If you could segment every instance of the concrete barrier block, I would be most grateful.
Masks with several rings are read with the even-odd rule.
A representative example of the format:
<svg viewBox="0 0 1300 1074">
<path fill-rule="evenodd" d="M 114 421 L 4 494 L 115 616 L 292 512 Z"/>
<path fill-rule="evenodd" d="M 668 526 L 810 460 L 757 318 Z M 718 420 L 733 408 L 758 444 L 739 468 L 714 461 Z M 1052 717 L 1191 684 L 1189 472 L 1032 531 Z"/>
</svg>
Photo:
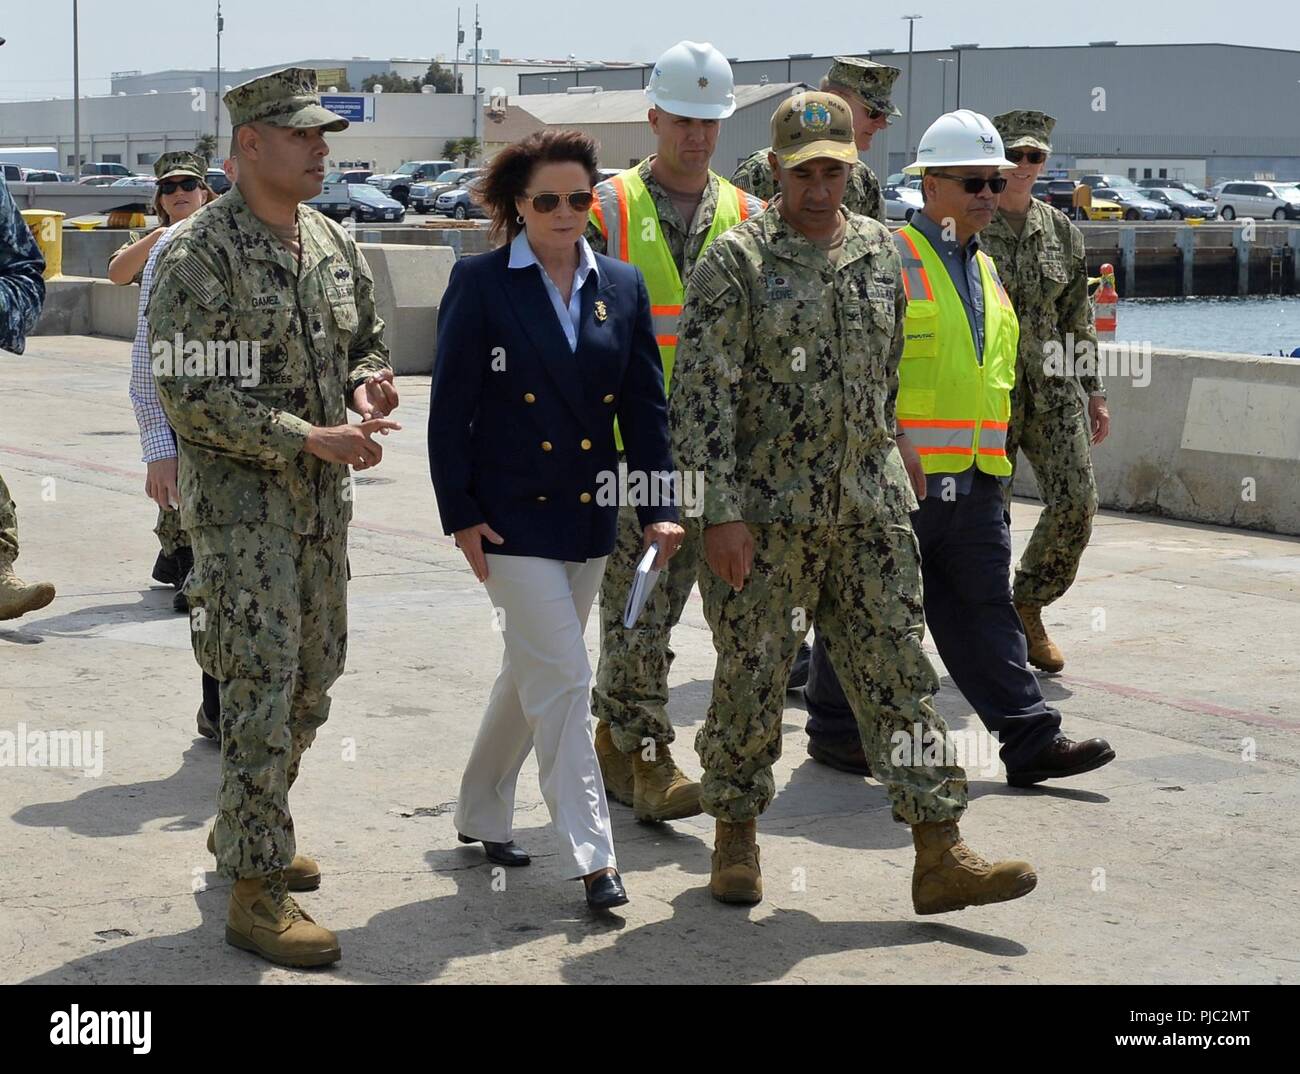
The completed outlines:
<svg viewBox="0 0 1300 1074">
<path fill-rule="evenodd" d="M 359 245 L 375 279 L 375 299 L 378 312 L 385 322 L 385 336 L 394 370 L 400 374 L 428 374 L 432 372 L 436 343 L 437 311 L 457 256 L 450 247 L 363 242 Z"/>
<path fill-rule="evenodd" d="M 86 335 L 91 333 L 91 291 L 96 280 L 63 275 L 47 281 L 45 303 L 32 335 Z"/>
<path fill-rule="evenodd" d="M 1114 375 L 1106 377 L 1112 423 L 1109 439 L 1092 451 L 1101 507 L 1200 522 L 1300 536 L 1300 499 L 1295 493 L 1300 450 L 1300 360 L 1262 356 L 1152 350 L 1149 379 Z M 1039 496 L 1030 465 L 1023 454 L 1019 457 L 1013 489 L 1017 495 Z M 1120 351 L 1106 344 L 1102 347 L 1103 363 L 1115 362 Z"/>
<path fill-rule="evenodd" d="M 91 334 L 121 339 L 133 340 L 136 334 L 140 289 L 137 284 L 116 285 L 107 280 L 94 280 L 91 289 Z"/>
</svg>

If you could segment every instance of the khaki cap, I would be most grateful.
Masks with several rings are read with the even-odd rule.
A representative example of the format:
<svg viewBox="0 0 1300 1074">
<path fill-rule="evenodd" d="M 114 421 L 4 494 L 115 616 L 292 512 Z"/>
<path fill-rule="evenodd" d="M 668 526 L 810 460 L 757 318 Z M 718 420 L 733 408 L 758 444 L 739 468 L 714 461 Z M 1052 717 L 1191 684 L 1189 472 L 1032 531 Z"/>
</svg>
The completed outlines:
<svg viewBox="0 0 1300 1074">
<path fill-rule="evenodd" d="M 238 85 L 226 93 L 223 99 L 230 114 L 232 126 L 256 121 L 276 126 L 296 129 L 322 127 L 327 131 L 341 131 L 349 127 L 349 121 L 322 106 L 317 89 L 317 75 L 315 69 L 290 67 L 282 69 Z"/>
<path fill-rule="evenodd" d="M 796 94 L 781 103 L 773 114 L 771 122 L 771 148 L 782 168 L 791 168 L 820 156 L 855 164 L 859 159 L 854 137 L 851 112 L 843 100 L 833 94 L 809 91 Z"/>
</svg>

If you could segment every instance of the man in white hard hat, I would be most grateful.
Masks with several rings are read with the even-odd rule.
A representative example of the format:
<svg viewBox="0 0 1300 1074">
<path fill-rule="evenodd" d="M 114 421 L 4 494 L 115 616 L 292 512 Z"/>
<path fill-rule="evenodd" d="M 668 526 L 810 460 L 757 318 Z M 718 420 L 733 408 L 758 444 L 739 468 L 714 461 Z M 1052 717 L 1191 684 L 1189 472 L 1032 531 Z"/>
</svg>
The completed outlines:
<svg viewBox="0 0 1300 1074">
<path fill-rule="evenodd" d="M 717 236 L 763 209 L 762 201 L 741 191 L 709 169 L 722 121 L 735 111 L 733 75 L 725 57 L 710 45 L 683 40 L 665 52 L 656 63 L 645 91 L 650 103 L 647 119 L 656 138 L 656 152 L 638 165 L 598 185 L 586 238 L 594 250 L 636 264 L 644 274 L 653 310 L 666 387 L 670 387 L 684 287 L 699 257 Z M 688 536 L 661 577 L 634 628 L 623 627 L 623 610 L 642 550 L 642 538 L 633 503 L 619 503 L 619 541 L 608 561 L 600 598 L 602 645 L 591 706 L 597 719 L 596 745 L 608 796 L 631 807 L 640 821 L 659 821 L 693 816 L 701 812 L 699 784 L 686 779 L 669 752 L 675 735 L 666 713 L 671 629 L 677 622 L 696 579 L 700 557 L 699 527 L 688 503 L 682 517 Z M 619 488 L 637 488 L 631 475 Z"/>
<path fill-rule="evenodd" d="M 979 247 L 978 234 L 993 221 L 1006 173 L 1017 166 L 1005 157 L 1001 136 L 987 117 L 967 109 L 941 115 L 920 138 L 917 158 L 904 172 L 923 175 L 924 209 L 893 237 L 902 258 L 903 283 L 908 299 L 898 392 L 896 439 L 920 504 L 911 519 L 921 550 L 925 619 L 946 669 L 988 730 L 999 738 L 1008 784 L 1023 786 L 1091 771 L 1113 760 L 1114 752 L 1104 738 L 1075 743 L 1060 732 L 1061 714 L 1046 704 L 1036 678 L 1027 665 L 1027 643 L 1009 588 L 1011 541 L 1003 506 L 1004 483 L 1012 472 L 1006 450 L 1020 323 L 991 258 Z"/>
</svg>

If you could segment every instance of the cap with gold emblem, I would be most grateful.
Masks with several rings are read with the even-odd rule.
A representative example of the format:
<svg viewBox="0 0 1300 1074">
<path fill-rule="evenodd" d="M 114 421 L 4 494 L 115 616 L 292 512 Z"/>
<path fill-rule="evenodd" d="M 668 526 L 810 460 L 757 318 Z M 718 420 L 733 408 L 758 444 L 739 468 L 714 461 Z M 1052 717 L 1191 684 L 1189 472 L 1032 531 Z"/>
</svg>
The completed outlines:
<svg viewBox="0 0 1300 1074">
<path fill-rule="evenodd" d="M 176 176 L 188 176 L 204 179 L 206 175 L 206 166 L 203 160 L 193 152 L 185 151 L 172 151 L 161 155 L 154 164 L 155 177 L 160 180 Z"/>
<path fill-rule="evenodd" d="M 850 90 L 868 105 L 893 117 L 902 116 L 901 112 L 890 100 L 893 84 L 901 73 L 899 69 L 862 58 L 849 56 L 835 56 L 827 78 L 830 84 Z"/>
<path fill-rule="evenodd" d="M 993 117 L 992 122 L 1003 140 L 1005 149 L 1024 147 L 1035 148 L 1051 153 L 1050 137 L 1056 122 L 1055 118 L 1041 111 L 1021 109 L 1005 112 Z"/>
<path fill-rule="evenodd" d="M 279 70 L 241 84 L 228 91 L 223 98 L 233 126 L 255 121 L 286 128 L 307 128 L 322 127 L 328 132 L 341 131 L 349 126 L 348 120 L 322 106 L 317 88 L 317 77 L 315 69 L 291 67 Z"/>
<path fill-rule="evenodd" d="M 859 160 L 854 137 L 851 112 L 843 100 L 831 93 L 817 92 L 803 92 L 783 101 L 774 113 L 771 122 L 771 148 L 783 168 L 790 168 L 821 156 L 853 164 Z"/>
</svg>

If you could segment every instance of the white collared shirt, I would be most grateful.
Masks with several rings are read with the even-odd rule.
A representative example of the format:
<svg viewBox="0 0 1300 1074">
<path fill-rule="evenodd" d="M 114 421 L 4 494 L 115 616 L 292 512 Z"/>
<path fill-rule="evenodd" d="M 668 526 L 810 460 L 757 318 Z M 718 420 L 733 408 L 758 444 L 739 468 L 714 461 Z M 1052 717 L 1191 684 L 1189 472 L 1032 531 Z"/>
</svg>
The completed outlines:
<svg viewBox="0 0 1300 1074">
<path fill-rule="evenodd" d="M 562 329 L 572 352 L 576 350 L 581 314 L 581 290 L 589 274 L 594 273 L 600 278 L 594 254 L 585 238 L 580 236 L 578 240 L 578 262 L 567 307 L 558 288 L 548 275 L 535 254 L 527 238 L 526 230 L 522 230 L 511 242 L 508 265 L 509 269 L 520 269 L 536 264 Z"/>
</svg>

